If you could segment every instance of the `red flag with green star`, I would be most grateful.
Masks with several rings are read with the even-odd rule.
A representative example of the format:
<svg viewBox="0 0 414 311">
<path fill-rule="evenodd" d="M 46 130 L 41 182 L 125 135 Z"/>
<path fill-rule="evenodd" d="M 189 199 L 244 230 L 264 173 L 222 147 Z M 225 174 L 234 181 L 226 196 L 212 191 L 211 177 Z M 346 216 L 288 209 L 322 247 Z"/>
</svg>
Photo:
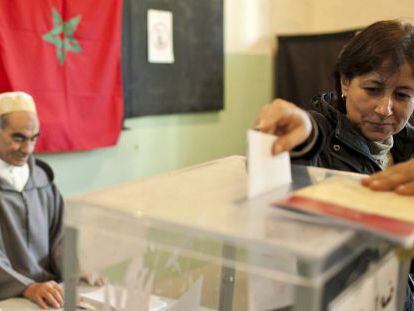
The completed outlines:
<svg viewBox="0 0 414 311">
<path fill-rule="evenodd" d="M 90 0 L 0 0 L 0 92 L 11 91 L 25 91 L 31 94 L 36 102 L 40 121 L 41 133 L 37 145 L 37 151 L 50 152 L 73 150 L 84 150 L 115 145 L 122 127 L 123 105 L 121 73 L 121 30 L 122 0 L 106 0 L 102 1 Z"/>
</svg>

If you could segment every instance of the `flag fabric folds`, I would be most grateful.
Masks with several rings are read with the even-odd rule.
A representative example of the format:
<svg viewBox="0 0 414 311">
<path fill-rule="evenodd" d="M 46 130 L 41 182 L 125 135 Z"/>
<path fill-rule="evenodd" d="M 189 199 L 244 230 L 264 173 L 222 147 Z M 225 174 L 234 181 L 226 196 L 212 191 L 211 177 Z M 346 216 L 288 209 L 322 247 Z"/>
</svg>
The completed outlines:
<svg viewBox="0 0 414 311">
<path fill-rule="evenodd" d="M 40 120 L 41 132 L 37 145 L 37 152 L 51 152 L 93 149 L 113 145 L 117 142 L 122 127 L 123 105 L 121 66 L 121 34 L 122 0 L 107 0 L 98 2 L 94 0 L 0 0 L 0 92 L 11 91 L 24 91 L 30 93 L 35 99 Z"/>
</svg>

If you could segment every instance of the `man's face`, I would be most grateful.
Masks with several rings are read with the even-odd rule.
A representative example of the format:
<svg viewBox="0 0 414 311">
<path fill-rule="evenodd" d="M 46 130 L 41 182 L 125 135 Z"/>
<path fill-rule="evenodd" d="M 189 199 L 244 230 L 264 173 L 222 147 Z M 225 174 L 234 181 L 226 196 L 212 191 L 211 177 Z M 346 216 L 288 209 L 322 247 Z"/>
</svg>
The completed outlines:
<svg viewBox="0 0 414 311">
<path fill-rule="evenodd" d="M 27 163 L 30 154 L 32 154 L 35 148 L 36 140 L 39 135 L 39 122 L 35 113 L 23 111 L 19 111 L 17 112 L 13 112 L 6 115 L 5 125 L 3 129 L 0 129 L 0 158 L 7 163 L 16 166 L 21 166 Z"/>
</svg>

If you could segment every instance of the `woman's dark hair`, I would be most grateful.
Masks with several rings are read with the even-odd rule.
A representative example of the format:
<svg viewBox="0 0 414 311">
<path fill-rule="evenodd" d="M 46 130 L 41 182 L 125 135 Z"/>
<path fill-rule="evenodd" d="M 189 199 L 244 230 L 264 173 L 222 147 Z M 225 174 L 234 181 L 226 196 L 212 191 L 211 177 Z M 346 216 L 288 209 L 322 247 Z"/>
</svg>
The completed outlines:
<svg viewBox="0 0 414 311">
<path fill-rule="evenodd" d="M 338 57 L 334 73 L 335 77 L 336 89 L 338 95 L 338 99 L 341 100 L 341 76 L 350 79 L 377 70 L 383 65 L 388 66 L 384 69 L 389 73 L 394 73 L 407 61 L 414 70 L 414 25 L 396 20 L 378 21 L 368 26 L 353 37 L 349 43 L 345 45 Z"/>
</svg>

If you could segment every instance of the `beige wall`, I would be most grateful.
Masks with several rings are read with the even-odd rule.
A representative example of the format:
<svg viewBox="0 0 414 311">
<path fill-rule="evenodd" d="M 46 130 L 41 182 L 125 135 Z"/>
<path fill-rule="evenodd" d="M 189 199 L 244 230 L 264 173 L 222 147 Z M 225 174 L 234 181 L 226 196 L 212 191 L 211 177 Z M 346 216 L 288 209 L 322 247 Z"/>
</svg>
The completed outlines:
<svg viewBox="0 0 414 311">
<path fill-rule="evenodd" d="M 225 25 L 226 53 L 256 53 L 269 54 L 273 53 L 275 48 L 274 39 L 277 34 L 313 33 L 338 31 L 361 27 L 378 20 L 401 18 L 408 21 L 414 22 L 414 0 L 408 0 L 363 0 L 350 0 L 344 1 L 336 0 L 225 0 Z"/>
<path fill-rule="evenodd" d="M 307 32 L 312 22 L 312 15 L 308 13 L 312 11 L 312 0 L 225 0 L 225 48 L 227 53 L 245 53 L 250 54 L 254 53 L 269 54 L 273 52 L 274 47 L 275 35 L 279 33 L 288 33 Z"/>
<path fill-rule="evenodd" d="M 402 18 L 406 20 L 414 21 L 414 1 L 410 0 L 350 0 L 345 1 L 331 0 L 314 0 L 313 16 L 312 31 L 332 31 L 364 26 L 378 20 L 389 19 Z"/>
</svg>

